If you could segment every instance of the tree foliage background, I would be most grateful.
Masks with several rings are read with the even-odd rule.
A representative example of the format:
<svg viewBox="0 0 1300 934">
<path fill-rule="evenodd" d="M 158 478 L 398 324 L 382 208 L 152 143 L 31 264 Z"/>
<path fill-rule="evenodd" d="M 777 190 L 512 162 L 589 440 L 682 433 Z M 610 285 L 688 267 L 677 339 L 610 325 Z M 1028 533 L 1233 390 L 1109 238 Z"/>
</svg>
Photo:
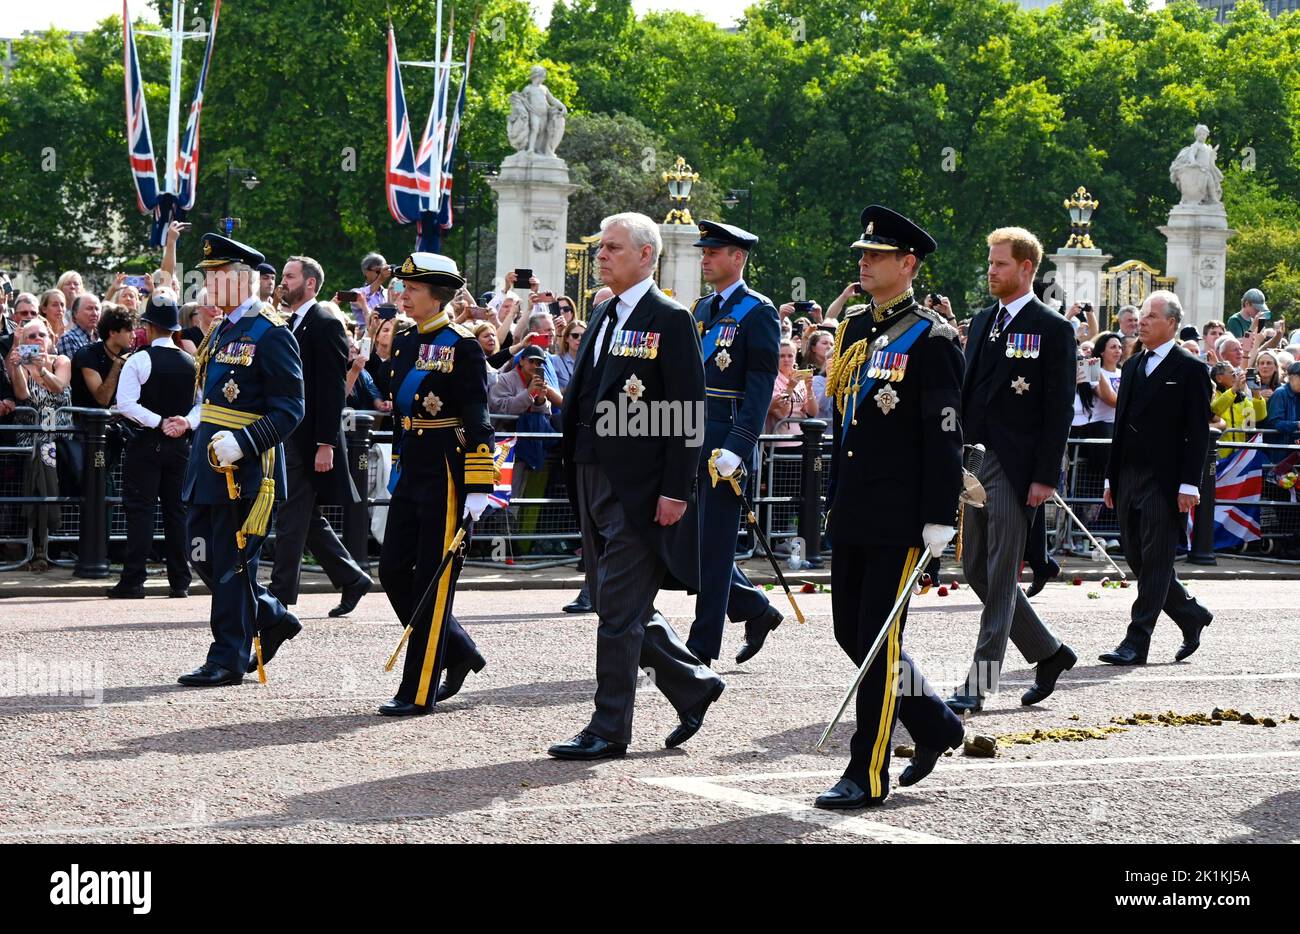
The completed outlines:
<svg viewBox="0 0 1300 934">
<path fill-rule="evenodd" d="M 809 296 L 827 303 L 854 274 L 849 250 L 863 205 L 882 201 L 925 225 L 941 244 L 921 284 L 974 304 L 980 301 L 986 230 L 1014 222 L 1036 231 L 1051 251 L 1069 235 L 1063 199 L 1082 183 L 1100 200 L 1092 237 L 1116 261 L 1135 257 L 1163 267 L 1162 225 L 1176 197 L 1167 166 L 1202 121 L 1219 149 L 1230 223 L 1241 232 L 1229 245 L 1228 305 L 1250 284 L 1270 290 L 1270 303 L 1300 311 L 1300 204 L 1300 14 L 1270 19 L 1255 0 L 1244 0 L 1223 26 L 1190 0 L 1151 12 L 1142 0 L 1068 0 L 1038 12 L 995 0 L 759 0 L 734 32 L 681 13 L 634 14 L 629 0 L 558 0 L 544 31 L 521 0 L 472 0 L 456 9 L 457 55 L 473 22 L 479 29 L 461 151 L 495 163 L 509 153 L 504 130 L 510 92 L 523 86 L 533 62 L 548 66 L 547 84 L 571 109 L 570 130 L 562 149 L 583 189 L 574 196 L 569 239 L 585 234 L 606 210 L 636 209 L 662 215 L 669 206 L 658 174 L 681 154 L 704 176 L 693 212 L 751 224 L 760 238 L 756 287 L 782 299 L 802 282 Z M 231 210 L 244 220 L 243 232 L 277 263 L 292 251 L 313 254 L 340 280 L 356 279 L 358 258 L 372 248 L 400 257 L 414 237 L 389 217 L 383 192 L 385 11 L 390 9 L 403 59 L 434 58 L 432 3 L 371 0 L 229 0 L 223 10 L 204 111 L 198 216 L 221 216 L 226 160 L 253 168 L 264 181 L 253 193 L 236 186 Z M 136 210 L 124 154 L 120 20 L 110 19 L 76 45 L 57 32 L 16 43 L 17 66 L 0 93 L 0 255 L 34 254 L 46 279 L 65 267 L 106 268 L 143 253 L 148 223 Z M 165 140 L 166 43 L 139 38 L 156 146 Z M 432 69 L 403 71 L 414 130 L 421 128 L 432 93 Z M 483 181 L 475 180 L 478 220 L 491 224 L 495 212 Z M 752 201 L 727 210 L 718 201 L 727 188 L 750 188 Z M 445 248 L 462 261 L 474 242 L 456 230 Z M 201 46 L 187 48 L 185 95 L 193 88 Z M 159 0 L 153 14 L 170 22 L 170 3 Z"/>
</svg>

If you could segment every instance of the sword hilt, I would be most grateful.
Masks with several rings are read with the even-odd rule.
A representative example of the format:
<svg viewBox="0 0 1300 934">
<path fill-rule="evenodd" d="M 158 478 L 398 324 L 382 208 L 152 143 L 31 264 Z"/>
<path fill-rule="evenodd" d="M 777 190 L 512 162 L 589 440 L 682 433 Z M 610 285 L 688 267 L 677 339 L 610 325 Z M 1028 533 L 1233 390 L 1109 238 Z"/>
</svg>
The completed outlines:
<svg viewBox="0 0 1300 934">
<path fill-rule="evenodd" d="M 717 459 L 722 453 L 721 449 L 714 449 L 708 461 L 708 470 L 712 487 L 716 487 L 720 480 L 725 480 L 730 484 L 735 494 L 740 498 L 742 494 L 740 481 L 745 477 L 745 468 L 743 464 L 738 465 L 732 473 L 724 477 L 719 473 L 716 463 Z"/>
</svg>

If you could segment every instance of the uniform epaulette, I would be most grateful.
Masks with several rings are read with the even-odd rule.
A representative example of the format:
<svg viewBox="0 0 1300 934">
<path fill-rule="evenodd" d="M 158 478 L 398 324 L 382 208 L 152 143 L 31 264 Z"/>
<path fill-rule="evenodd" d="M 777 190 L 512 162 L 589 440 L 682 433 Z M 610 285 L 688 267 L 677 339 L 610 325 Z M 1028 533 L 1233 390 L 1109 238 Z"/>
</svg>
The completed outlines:
<svg viewBox="0 0 1300 934">
<path fill-rule="evenodd" d="M 457 322 L 451 322 L 450 327 L 462 338 L 472 338 L 475 336 L 473 331 L 469 328 L 462 324 Z"/>
<path fill-rule="evenodd" d="M 931 321 L 933 325 L 929 333 L 929 337 L 941 337 L 951 340 L 957 340 L 959 335 L 956 329 L 942 316 L 930 309 L 918 305 L 914 312 L 919 316 Z"/>
<path fill-rule="evenodd" d="M 859 304 L 857 305 L 849 306 L 842 310 L 841 318 L 849 318 L 868 311 L 869 305 L 865 304 Z"/>
<path fill-rule="evenodd" d="M 747 290 L 749 295 L 759 300 L 760 303 L 769 305 L 776 307 L 772 300 L 765 295 L 751 289 Z"/>
<path fill-rule="evenodd" d="M 405 335 L 415 330 L 417 326 L 413 323 L 407 324 L 398 327 L 394 332 L 394 339 L 398 336 Z"/>
<path fill-rule="evenodd" d="M 260 315 L 265 318 L 273 324 L 277 326 L 283 327 L 287 326 L 287 322 L 271 304 L 267 303 L 263 303 L 259 311 Z"/>
</svg>

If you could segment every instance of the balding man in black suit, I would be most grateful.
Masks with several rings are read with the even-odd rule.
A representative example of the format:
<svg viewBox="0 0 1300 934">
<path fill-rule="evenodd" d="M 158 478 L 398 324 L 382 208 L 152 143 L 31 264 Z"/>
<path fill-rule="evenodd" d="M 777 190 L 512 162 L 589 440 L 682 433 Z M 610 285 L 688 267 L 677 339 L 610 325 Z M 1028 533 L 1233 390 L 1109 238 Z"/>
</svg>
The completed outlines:
<svg viewBox="0 0 1300 934">
<path fill-rule="evenodd" d="M 1204 364 L 1181 348 L 1176 339 L 1183 313 L 1176 294 L 1160 289 L 1145 299 L 1139 321 L 1139 335 L 1144 351 L 1131 357 L 1122 368 L 1116 411 L 1115 431 L 1106 472 L 1105 504 L 1118 510 L 1124 554 L 1137 577 L 1138 591 L 1126 637 L 1115 650 L 1099 655 L 1101 661 L 1116 665 L 1145 665 L 1157 618 L 1163 609 L 1181 629 L 1184 639 L 1174 658 L 1181 662 L 1199 649 L 1201 632 L 1214 617 L 1186 591 L 1174 572 L 1176 545 L 1186 537 L 1186 515 L 1199 503 L 1199 483 L 1204 473 L 1209 442 L 1209 388 Z"/>
</svg>

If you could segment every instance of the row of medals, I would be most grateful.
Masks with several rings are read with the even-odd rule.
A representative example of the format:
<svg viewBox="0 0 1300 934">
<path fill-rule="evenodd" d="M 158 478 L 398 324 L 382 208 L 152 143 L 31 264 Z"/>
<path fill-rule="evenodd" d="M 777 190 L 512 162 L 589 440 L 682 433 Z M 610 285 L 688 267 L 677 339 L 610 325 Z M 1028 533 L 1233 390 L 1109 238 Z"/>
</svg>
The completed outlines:
<svg viewBox="0 0 1300 934">
<path fill-rule="evenodd" d="M 1025 342 L 1014 342 L 1017 336 L 1013 335 L 1006 346 L 1005 353 L 1006 358 L 1021 358 L 1036 359 L 1040 356 L 1039 335 L 1027 335 L 1018 335 L 1025 338 Z M 1032 337 L 1036 339 L 1031 342 L 1027 339 Z"/>
</svg>

